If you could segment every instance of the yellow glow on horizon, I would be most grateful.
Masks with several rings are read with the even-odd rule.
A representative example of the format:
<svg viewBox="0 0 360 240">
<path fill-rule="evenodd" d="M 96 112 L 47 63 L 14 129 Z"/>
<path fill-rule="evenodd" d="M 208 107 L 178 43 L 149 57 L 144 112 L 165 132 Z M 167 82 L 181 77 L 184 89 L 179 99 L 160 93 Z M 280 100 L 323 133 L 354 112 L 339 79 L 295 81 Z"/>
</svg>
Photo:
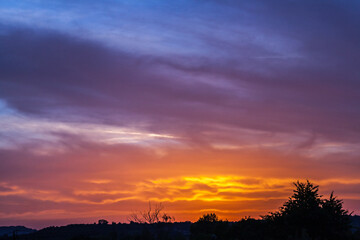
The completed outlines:
<svg viewBox="0 0 360 240">
<path fill-rule="evenodd" d="M 163 203 L 165 207 L 165 212 L 174 215 L 178 221 L 194 221 L 205 212 L 214 212 L 223 219 L 237 220 L 245 216 L 257 217 L 277 209 L 291 195 L 294 188 L 292 183 L 298 179 L 282 178 L 266 178 L 229 175 L 210 175 L 182 176 L 166 178 L 152 178 L 141 180 L 135 180 L 123 182 L 109 176 L 102 178 L 94 178 L 88 177 L 74 185 L 73 189 L 69 191 L 30 189 L 4 183 L 0 183 L 0 185 L 9 189 L 0 195 L 25 197 L 31 199 L 49 203 L 64 204 L 71 207 L 61 212 L 55 210 L 41 211 L 33 214 L 24 214 L 20 217 L 29 218 L 33 216 L 40 218 L 50 215 L 57 217 L 80 216 L 84 217 L 101 216 L 111 216 L 115 219 L 119 219 L 116 215 L 121 215 L 121 221 L 126 221 L 128 215 L 139 210 L 147 209 L 148 203 Z M 330 179 L 310 180 L 315 184 L 320 185 L 321 194 L 330 189 L 336 184 L 344 185 L 351 184 L 360 184 L 360 179 L 328 178 Z M 360 200 L 360 195 L 353 193 L 337 194 L 340 188 L 334 188 L 336 195 L 345 200 Z M 324 193 L 324 197 L 328 197 L 328 192 Z M 307 179 L 299 179 L 304 182 Z M 9 215 L 0 216 L 4 218 Z"/>
<path fill-rule="evenodd" d="M 149 193 L 154 192 L 155 195 L 152 196 L 148 194 L 148 198 L 153 201 L 166 201 L 170 202 L 181 201 L 193 201 L 216 202 L 249 201 L 269 199 L 282 199 L 289 190 L 289 183 L 295 180 L 291 179 L 273 179 L 251 178 L 242 176 L 228 175 L 221 175 L 205 176 L 188 176 L 160 179 L 152 179 L 138 184 L 137 193 L 141 196 L 145 192 Z M 257 194 L 274 192 L 275 191 L 285 194 L 278 196 L 269 196 L 265 197 Z M 160 188 L 162 192 L 162 197 L 158 196 L 155 194 Z"/>
</svg>

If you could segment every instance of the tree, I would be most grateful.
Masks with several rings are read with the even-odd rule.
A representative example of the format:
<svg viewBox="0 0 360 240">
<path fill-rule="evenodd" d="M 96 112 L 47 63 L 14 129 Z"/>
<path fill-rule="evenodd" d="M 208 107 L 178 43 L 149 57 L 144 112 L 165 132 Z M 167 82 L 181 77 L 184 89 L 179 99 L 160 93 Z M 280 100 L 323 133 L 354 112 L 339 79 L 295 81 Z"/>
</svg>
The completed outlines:
<svg viewBox="0 0 360 240">
<path fill-rule="evenodd" d="M 284 205 L 282 208 L 284 213 L 290 213 L 294 211 L 300 210 L 305 211 L 313 210 L 319 208 L 322 201 L 318 193 L 319 187 L 319 186 L 313 184 L 307 180 L 306 183 L 299 182 L 293 183 L 297 189 L 293 190 L 294 193 Z"/>
<path fill-rule="evenodd" d="M 324 199 L 322 202 L 322 208 L 324 216 L 323 218 L 326 223 L 327 229 L 323 230 L 326 234 L 328 239 L 337 239 L 341 238 L 344 234 L 349 232 L 351 223 L 350 219 L 351 213 L 350 213 L 342 207 L 343 201 L 336 198 L 332 192 L 330 195 L 329 199 Z M 331 231 L 326 230 L 331 228 Z"/>
<path fill-rule="evenodd" d="M 342 200 L 339 200 L 331 194 L 329 199 L 322 199 L 318 192 L 320 187 L 308 181 L 304 182 L 298 182 L 294 183 L 295 189 L 293 194 L 283 205 L 279 210 L 262 217 L 271 224 L 273 231 L 278 233 L 278 239 L 285 238 L 290 235 L 297 238 L 304 238 L 306 237 L 324 239 L 345 239 L 350 229 L 349 215 L 347 211 L 342 208 Z"/>
<path fill-rule="evenodd" d="M 134 213 L 129 216 L 128 219 L 129 222 L 134 222 L 143 224 L 145 223 L 150 224 L 162 222 L 171 222 L 175 220 L 175 218 L 167 214 L 162 212 L 163 208 L 164 208 L 162 204 L 161 203 L 157 204 L 156 203 L 154 207 L 152 207 L 150 200 L 149 202 L 149 206 L 147 210 L 143 211 L 139 211 L 138 213 Z"/>
</svg>

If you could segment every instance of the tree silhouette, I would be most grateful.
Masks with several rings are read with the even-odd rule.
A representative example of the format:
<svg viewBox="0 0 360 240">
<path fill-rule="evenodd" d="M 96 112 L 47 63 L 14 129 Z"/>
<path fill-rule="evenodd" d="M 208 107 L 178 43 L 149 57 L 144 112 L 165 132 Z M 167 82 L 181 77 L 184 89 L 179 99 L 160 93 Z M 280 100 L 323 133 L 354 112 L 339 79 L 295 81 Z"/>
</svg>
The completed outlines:
<svg viewBox="0 0 360 240">
<path fill-rule="evenodd" d="M 162 212 L 164 208 L 162 204 L 161 203 L 157 204 L 156 203 L 154 207 L 152 207 L 150 200 L 149 202 L 149 206 L 147 210 L 143 211 L 139 211 L 138 213 L 134 213 L 129 216 L 128 219 L 129 222 L 141 223 L 141 224 L 145 223 L 150 224 L 162 222 L 166 222 L 169 223 L 175 220 L 175 218 L 174 217 Z"/>
<path fill-rule="evenodd" d="M 335 196 L 334 198 L 333 191 L 330 195 L 329 199 L 326 199 L 322 201 L 322 206 L 324 217 L 324 221 L 326 221 L 326 223 L 327 229 L 331 229 L 331 231 L 325 231 L 326 234 L 328 239 L 338 239 L 343 236 L 345 232 L 348 232 L 351 224 L 350 217 L 351 213 L 350 213 L 346 210 L 344 210 L 342 205 L 344 201 L 337 199 Z"/>
<path fill-rule="evenodd" d="M 294 185 L 296 187 L 292 196 L 280 207 L 279 211 L 268 214 L 262 218 L 270 223 L 273 232 L 278 232 L 278 239 L 285 238 L 290 235 L 295 238 L 328 239 L 346 239 L 349 234 L 350 224 L 348 211 L 344 210 L 342 206 L 342 200 L 338 200 L 331 192 L 330 199 L 322 199 L 318 192 L 320 187 L 308 181 L 302 182 L 297 181 Z"/>
</svg>

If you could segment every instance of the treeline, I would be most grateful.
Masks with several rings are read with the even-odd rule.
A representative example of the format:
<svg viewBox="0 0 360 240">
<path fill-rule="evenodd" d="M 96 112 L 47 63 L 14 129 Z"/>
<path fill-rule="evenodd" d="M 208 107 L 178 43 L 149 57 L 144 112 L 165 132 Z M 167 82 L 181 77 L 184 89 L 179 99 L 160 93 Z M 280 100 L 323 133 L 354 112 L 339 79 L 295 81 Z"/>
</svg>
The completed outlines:
<svg viewBox="0 0 360 240">
<path fill-rule="evenodd" d="M 280 207 L 278 211 L 270 213 L 258 219 L 246 218 L 238 222 L 232 223 L 225 221 L 219 220 L 215 214 L 207 214 L 202 217 L 195 223 L 191 225 L 191 239 L 196 240 L 214 239 L 269 240 L 307 239 L 322 240 L 343 240 L 360 239 L 360 231 L 352 226 L 351 216 L 348 211 L 343 209 L 343 202 L 335 197 L 332 192 L 328 199 L 324 199 L 318 194 L 319 186 L 313 184 L 308 181 L 303 183 L 299 182 L 294 183 L 295 187 L 293 195 Z"/>
<path fill-rule="evenodd" d="M 347 230 L 341 233 L 329 227 L 325 232 L 318 231 L 315 233 L 309 233 L 308 229 L 297 226 L 292 226 L 288 223 L 284 222 L 275 222 L 262 219 L 245 218 L 237 222 L 231 222 L 219 220 L 212 222 L 196 222 L 191 225 L 191 235 L 190 239 L 195 240 L 211 239 L 242 240 L 318 240 L 360 240 L 360 230 L 351 227 Z M 351 218 L 357 218 L 357 216 L 352 216 Z"/>
<path fill-rule="evenodd" d="M 318 194 L 319 186 L 308 181 L 294 183 L 295 187 L 293 194 L 276 212 L 272 212 L 258 219 L 248 217 L 236 222 L 230 222 L 226 220 L 220 220 L 215 213 L 208 213 L 199 218 L 197 222 L 171 223 L 172 217 L 160 213 L 161 205 L 152 210 L 149 203 L 149 210 L 136 215 L 132 215 L 130 224 L 110 224 L 105 220 L 99 220 L 98 224 L 70 225 L 63 227 L 51 227 L 26 235 L 19 235 L 5 236 L 0 239 L 16 239 L 43 240 L 47 239 L 56 240 L 123 240 L 127 239 L 150 240 L 272 240 L 360 240 L 360 216 L 352 216 L 347 210 L 343 209 L 343 202 L 335 197 L 332 192 L 329 198 L 323 198 Z"/>
<path fill-rule="evenodd" d="M 190 222 L 185 222 L 181 223 L 160 223 L 146 224 L 134 223 L 126 224 L 122 223 L 104 224 L 76 224 L 58 227 L 48 227 L 27 235 L 11 235 L 0 237 L 1 240 L 11 240 L 15 239 L 20 240 L 138 240 L 142 239 L 147 240 L 153 240 L 157 239 L 162 240 L 185 240 L 190 238 Z"/>
</svg>

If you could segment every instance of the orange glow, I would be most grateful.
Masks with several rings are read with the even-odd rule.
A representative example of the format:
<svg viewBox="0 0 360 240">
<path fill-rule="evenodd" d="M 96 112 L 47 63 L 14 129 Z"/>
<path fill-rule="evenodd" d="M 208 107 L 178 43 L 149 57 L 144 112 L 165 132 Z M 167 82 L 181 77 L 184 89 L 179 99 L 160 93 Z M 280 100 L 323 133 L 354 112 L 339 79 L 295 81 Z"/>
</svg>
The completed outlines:
<svg viewBox="0 0 360 240">
<path fill-rule="evenodd" d="M 31 189 L 23 189 L 18 186 L 7 186 L 10 190 L 3 194 L 29 198 L 36 200 L 56 203 L 69 207 L 62 209 L 44 210 L 35 212 L 13 215 L 1 214 L 0 218 L 15 217 L 25 219 L 42 219 L 51 216 L 61 219 L 76 216 L 86 221 L 103 216 L 111 220 L 120 221 L 126 221 L 126 217 L 132 212 L 145 209 L 149 201 L 154 202 L 162 202 L 165 207 L 165 211 L 175 216 L 178 221 L 190 220 L 194 221 L 203 214 L 209 212 L 216 212 L 222 219 L 237 220 L 245 216 L 257 217 L 278 208 L 291 194 L 293 186 L 290 184 L 298 179 L 287 178 L 261 178 L 231 175 L 202 175 L 200 176 L 183 176 L 167 178 L 151 178 L 139 181 L 134 181 L 122 184 L 115 179 L 107 179 L 85 180 L 83 185 L 76 186 L 70 194 L 54 190 L 50 191 Z M 342 184 L 360 184 L 360 179 L 337 179 L 324 179 L 316 182 L 321 185 L 321 189 L 329 189 L 333 183 Z M 348 194 L 342 194 L 348 199 L 359 201 L 360 195 Z"/>
<path fill-rule="evenodd" d="M 319 185 L 321 194 L 328 196 L 333 189 L 336 195 L 343 199 L 346 207 L 353 211 L 360 201 L 359 191 L 360 183 L 357 168 L 349 168 L 346 164 L 336 167 L 325 164 L 322 159 L 314 160 L 308 156 L 311 152 L 286 154 L 282 151 L 272 148 L 283 147 L 284 141 L 262 144 L 260 148 L 255 144 L 238 144 L 236 148 L 227 146 L 198 145 L 190 146 L 183 137 L 169 134 L 157 134 L 140 130 L 106 127 L 99 124 L 78 126 L 70 124 L 60 125 L 44 125 L 44 128 L 56 127 L 66 132 L 78 131 L 83 132 L 92 139 L 74 150 L 57 148 L 31 149 L 18 159 L 33 159 L 34 165 L 26 163 L 12 168 L 24 174 L 24 179 L 0 182 L 0 196 L 9 199 L 6 203 L 9 211 L 0 212 L 0 221 L 44 220 L 45 226 L 51 220 L 63 219 L 64 223 L 85 222 L 93 222 L 100 218 L 105 218 L 109 220 L 126 222 L 128 215 L 135 211 L 146 209 L 149 201 L 155 203 L 162 202 L 165 207 L 165 211 L 175 217 L 177 221 L 196 221 L 203 213 L 214 212 L 221 218 L 231 220 L 238 220 L 245 216 L 258 217 L 276 209 L 291 195 L 294 181 L 308 179 Z M 18 124 L 26 132 L 27 125 Z M 112 142 L 113 138 L 125 140 Z M 161 139 L 167 139 L 164 143 Z"/>
</svg>

